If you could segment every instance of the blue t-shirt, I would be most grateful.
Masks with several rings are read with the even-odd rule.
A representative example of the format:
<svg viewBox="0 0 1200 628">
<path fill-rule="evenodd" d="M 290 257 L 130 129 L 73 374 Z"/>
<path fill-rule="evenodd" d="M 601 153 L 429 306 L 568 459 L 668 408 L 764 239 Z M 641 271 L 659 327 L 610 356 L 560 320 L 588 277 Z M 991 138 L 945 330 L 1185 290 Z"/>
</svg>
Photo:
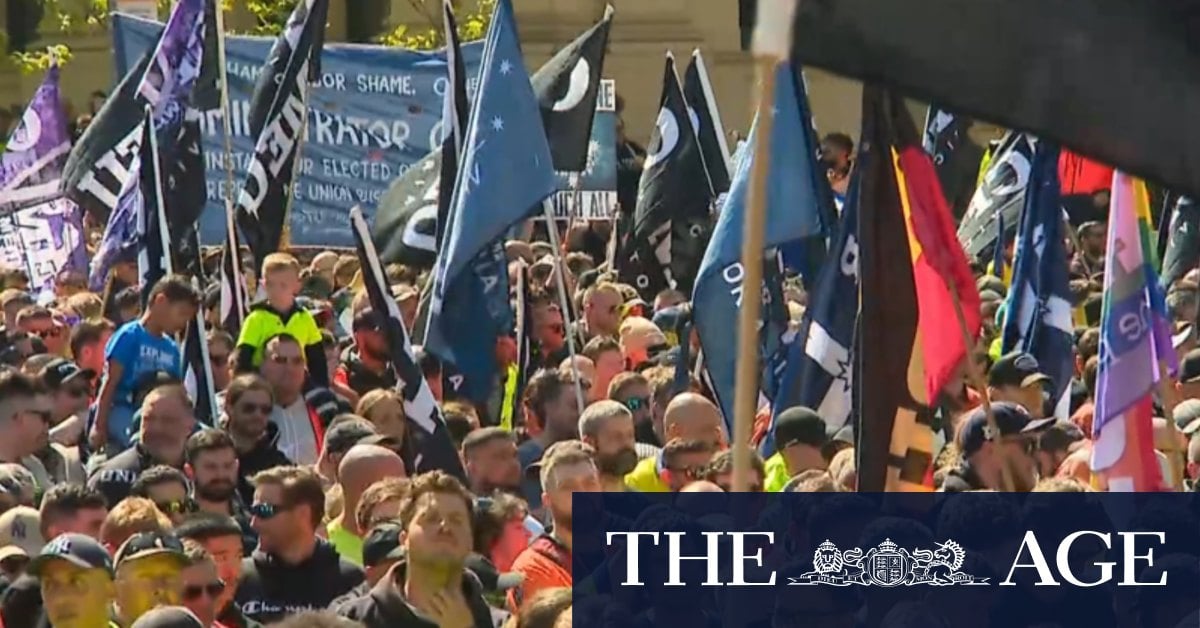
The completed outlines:
<svg viewBox="0 0 1200 628">
<path fill-rule="evenodd" d="M 139 386 L 156 372 L 165 372 L 177 378 L 182 378 L 182 356 L 178 344 L 170 336 L 150 334 L 139 319 L 124 324 L 112 335 L 105 349 L 105 369 L 102 387 L 109 377 L 107 363 L 114 360 L 123 366 L 122 378 L 117 382 L 113 405 L 109 413 L 108 431 L 110 442 L 128 447 L 128 432 L 134 410 L 134 396 Z"/>
</svg>

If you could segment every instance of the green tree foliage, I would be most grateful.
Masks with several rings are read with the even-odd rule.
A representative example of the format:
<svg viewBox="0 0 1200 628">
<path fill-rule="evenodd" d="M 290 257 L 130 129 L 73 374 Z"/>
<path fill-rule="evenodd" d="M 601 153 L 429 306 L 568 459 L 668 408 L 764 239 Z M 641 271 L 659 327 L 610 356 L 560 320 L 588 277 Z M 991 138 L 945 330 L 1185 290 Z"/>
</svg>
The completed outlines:
<svg viewBox="0 0 1200 628">
<path fill-rule="evenodd" d="M 43 29 L 49 24 L 63 35 L 78 35 L 107 28 L 113 4 L 112 0 L 34 0 L 40 3 Z M 383 45 L 422 50 L 438 49 L 445 44 L 441 23 L 441 0 L 407 0 L 420 17 L 414 23 L 400 24 L 391 31 L 377 37 L 376 41 Z M 247 31 L 226 30 L 232 34 L 275 35 L 282 30 L 297 0 L 220 0 L 225 12 L 233 11 L 235 2 L 241 4 L 255 19 L 255 24 Z M 464 42 L 482 39 L 486 31 L 496 0 L 456 0 L 459 37 Z M 43 72 L 55 56 L 61 64 L 70 60 L 71 52 L 68 45 L 57 45 L 41 50 L 18 51 L 10 54 L 8 60 L 25 73 Z M 171 7 L 171 0 L 157 0 L 160 19 L 166 19 Z M 0 44 L 7 46 L 7 33 L 0 33 Z"/>
</svg>

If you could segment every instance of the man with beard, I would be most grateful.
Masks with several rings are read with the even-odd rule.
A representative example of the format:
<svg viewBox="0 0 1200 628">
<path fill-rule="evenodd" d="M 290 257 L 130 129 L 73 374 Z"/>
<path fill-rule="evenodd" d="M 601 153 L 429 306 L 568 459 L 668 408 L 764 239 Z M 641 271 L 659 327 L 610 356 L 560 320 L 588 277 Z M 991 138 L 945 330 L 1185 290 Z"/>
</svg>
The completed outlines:
<svg viewBox="0 0 1200 628">
<path fill-rule="evenodd" d="M 340 365 L 334 376 L 334 381 L 351 389 L 360 397 L 373 389 L 394 389 L 396 385 L 396 378 L 389 365 L 387 340 L 383 332 L 383 316 L 376 314 L 372 308 L 368 307 L 354 315 L 352 326 L 354 344 L 343 352 Z"/>
<path fill-rule="evenodd" d="M 363 493 L 372 485 L 381 480 L 391 477 L 406 477 L 405 464 L 398 454 L 382 446 L 370 444 L 360 444 L 352 446 L 340 461 L 338 469 L 338 482 L 344 499 L 342 512 L 327 525 L 327 537 L 343 558 L 359 566 L 363 566 L 363 538 L 369 530 L 360 529 L 355 515 Z"/>
<path fill-rule="evenodd" d="M 579 425 L 582 441 L 595 449 L 596 453 L 595 459 L 603 492 L 625 492 L 624 476 L 631 472 L 638 463 L 638 458 L 635 445 L 633 415 L 623 404 L 612 400 L 602 400 L 589 405 L 581 415 Z"/>
<path fill-rule="evenodd" d="M 557 369 L 547 369 L 538 372 L 531 378 L 525 389 L 524 406 L 527 426 L 535 436 L 518 447 L 518 455 L 524 475 L 522 491 L 531 511 L 540 511 L 542 490 L 538 477 L 530 472 L 531 466 L 543 457 L 543 453 L 554 443 L 578 438 L 578 422 L 580 410 L 575 393 L 573 376 Z"/>
<path fill-rule="evenodd" d="M 487 427 L 470 432 L 462 443 L 462 454 L 471 492 L 480 496 L 488 496 L 498 490 L 519 495 L 520 491 L 521 469 L 516 442 L 511 433 L 499 427 Z"/>
<path fill-rule="evenodd" d="M 415 478 L 401 507 L 402 545 L 404 558 L 364 596 L 345 603 L 337 609 L 339 615 L 360 622 L 368 628 L 384 628 L 433 625 L 442 626 L 489 628 L 494 625 L 490 610 L 483 598 L 480 581 L 466 571 L 466 560 L 472 549 L 472 498 L 458 480 L 440 471 L 433 471 Z"/>
<path fill-rule="evenodd" d="M 257 537 L 250 525 L 249 516 L 237 491 L 239 468 L 237 452 L 233 441 L 229 434 L 215 429 L 207 429 L 192 435 L 188 440 L 185 451 L 186 462 L 184 470 L 192 485 L 192 496 L 199 511 L 232 517 L 240 525 L 245 552 L 249 553 L 257 544 Z"/>
<path fill-rule="evenodd" d="M 255 491 L 254 502 L 250 507 L 252 525 L 259 535 L 259 546 L 252 556 L 243 561 L 242 574 L 234 600 L 248 619 L 267 624 L 307 610 L 324 609 L 334 600 L 358 586 L 364 579 L 363 571 L 338 555 L 332 545 L 316 536 L 325 512 L 325 492 L 319 476 L 309 467 L 288 466 L 269 469 L 254 476 Z"/>
<path fill-rule="evenodd" d="M 293 463 L 278 449 L 279 428 L 268 420 L 274 406 L 273 390 L 268 382 L 258 375 L 244 374 L 236 377 L 232 380 L 224 398 L 224 414 L 222 426 L 229 435 L 235 449 L 238 466 L 238 481 L 237 489 L 244 504 L 252 501 L 254 490 L 248 479 L 259 472 L 279 466 L 286 466 Z"/>
<path fill-rule="evenodd" d="M 509 605 L 514 612 L 544 589 L 572 586 L 572 493 L 577 492 L 598 492 L 602 490 L 594 458 L 595 452 L 591 447 L 577 440 L 556 443 L 547 450 L 540 466 L 540 478 L 544 491 L 542 498 L 553 522 L 551 533 L 540 535 L 513 563 L 512 572 L 523 575 L 523 585 L 509 592 Z"/>
<path fill-rule="evenodd" d="M 183 467 L 185 444 L 195 425 L 193 410 L 186 391 L 182 385 L 173 383 L 157 387 L 147 394 L 141 407 L 140 437 L 134 446 L 101 464 L 89 478 L 89 485 L 103 493 L 109 504 L 116 504 L 129 495 L 132 485 L 143 471 L 157 464 L 179 469 Z"/>
<path fill-rule="evenodd" d="M 1022 406 L 1009 402 L 997 402 L 990 405 L 998 433 L 993 435 L 989 429 L 987 414 L 982 407 L 975 409 L 964 419 L 959 431 L 958 442 L 963 458 L 962 464 L 947 473 L 942 489 L 946 492 L 961 492 L 986 489 L 1002 491 L 1029 492 L 1038 481 L 1038 465 L 1035 456 L 1038 435 L 1056 421 L 1052 418 L 1034 419 Z M 1011 476 L 1013 487 L 1005 486 L 1004 475 Z"/>
</svg>

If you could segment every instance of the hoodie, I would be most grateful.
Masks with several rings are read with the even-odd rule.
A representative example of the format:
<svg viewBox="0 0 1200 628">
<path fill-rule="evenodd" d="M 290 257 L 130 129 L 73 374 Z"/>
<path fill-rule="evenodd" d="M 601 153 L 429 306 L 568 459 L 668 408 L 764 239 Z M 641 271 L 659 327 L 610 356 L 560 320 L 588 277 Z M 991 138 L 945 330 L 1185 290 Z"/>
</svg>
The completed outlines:
<svg viewBox="0 0 1200 628">
<path fill-rule="evenodd" d="M 335 599 L 352 590 L 365 579 L 362 569 L 341 558 L 330 544 L 323 540 L 318 540 L 313 553 L 307 560 L 295 565 L 286 564 L 275 556 L 259 550 L 244 560 L 235 600 L 244 617 L 267 625 L 293 614 L 311 610 L 322 610 L 328 607 Z"/>
<path fill-rule="evenodd" d="M 279 466 L 288 466 L 293 463 L 278 449 L 279 427 L 273 423 L 268 422 L 266 430 L 254 448 L 244 454 L 238 453 L 239 471 L 238 492 L 245 504 L 253 503 L 254 488 L 248 480 L 258 472 Z"/>
<path fill-rule="evenodd" d="M 422 614 L 404 598 L 403 591 L 407 563 L 400 561 L 365 596 L 342 604 L 334 609 L 338 616 L 360 622 L 367 628 L 438 628 L 437 623 Z M 484 600 L 480 582 L 470 571 L 464 570 L 462 580 L 462 590 L 473 619 L 472 625 L 476 628 L 492 628 L 494 624 L 491 610 Z"/>
</svg>

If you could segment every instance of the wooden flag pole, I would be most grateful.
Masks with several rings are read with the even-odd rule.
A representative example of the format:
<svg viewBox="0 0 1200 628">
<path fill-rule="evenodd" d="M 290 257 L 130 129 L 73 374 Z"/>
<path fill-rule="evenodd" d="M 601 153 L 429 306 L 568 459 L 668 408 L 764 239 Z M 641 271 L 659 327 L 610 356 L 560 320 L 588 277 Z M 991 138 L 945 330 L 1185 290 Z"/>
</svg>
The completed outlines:
<svg viewBox="0 0 1200 628">
<path fill-rule="evenodd" d="M 792 19 L 798 0 L 759 0 L 753 45 L 759 85 L 756 119 L 756 134 L 747 207 L 744 218 L 743 234 L 741 295 L 738 322 L 738 345 L 733 424 L 731 443 L 733 455 L 733 492 L 748 491 L 748 477 L 751 467 L 749 443 L 752 425 L 757 409 L 759 386 L 758 330 L 761 317 L 767 182 L 769 174 L 776 67 L 789 55 Z"/>
<path fill-rule="evenodd" d="M 988 440 L 992 442 L 1000 461 L 1002 489 L 1006 492 L 1014 492 L 1015 484 L 1011 469 L 1007 463 L 1007 455 L 1000 442 L 1000 432 L 991 406 L 991 402 L 988 394 L 986 382 L 972 356 L 974 342 L 968 329 L 959 294 L 956 286 L 951 282 L 947 282 L 960 332 L 964 343 L 967 376 L 972 385 L 979 392 L 989 431 L 992 435 Z"/>
</svg>

